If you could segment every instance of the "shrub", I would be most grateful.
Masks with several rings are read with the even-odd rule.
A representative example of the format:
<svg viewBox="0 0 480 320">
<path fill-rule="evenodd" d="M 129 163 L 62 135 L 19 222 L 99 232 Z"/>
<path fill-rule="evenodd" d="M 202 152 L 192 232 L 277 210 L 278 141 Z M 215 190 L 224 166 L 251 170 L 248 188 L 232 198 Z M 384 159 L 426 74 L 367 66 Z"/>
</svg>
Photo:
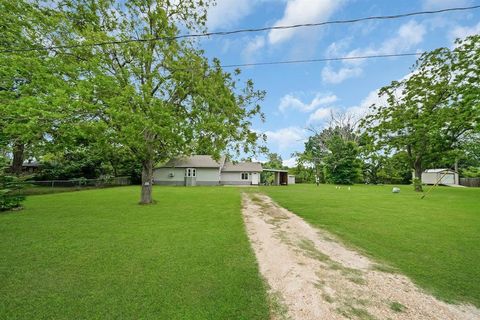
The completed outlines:
<svg viewBox="0 0 480 320">
<path fill-rule="evenodd" d="M 5 211 L 14 209 L 21 208 L 21 203 L 25 198 L 24 196 L 18 193 L 18 190 L 23 188 L 23 186 L 16 177 L 5 175 L 2 170 L 0 173 L 0 211 Z"/>
</svg>

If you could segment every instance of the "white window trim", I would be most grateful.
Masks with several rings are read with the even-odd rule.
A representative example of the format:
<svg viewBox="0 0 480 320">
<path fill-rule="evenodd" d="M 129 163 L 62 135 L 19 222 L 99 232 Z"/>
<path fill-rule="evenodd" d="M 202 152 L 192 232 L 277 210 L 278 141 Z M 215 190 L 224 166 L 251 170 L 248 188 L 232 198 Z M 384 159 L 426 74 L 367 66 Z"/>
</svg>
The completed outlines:
<svg viewBox="0 0 480 320">
<path fill-rule="evenodd" d="M 186 168 L 185 171 L 185 177 L 196 177 L 196 168 Z"/>
<path fill-rule="evenodd" d="M 242 172 L 241 175 L 241 180 L 244 181 L 248 181 L 249 179 L 249 173 L 247 172 Z M 246 177 L 244 180 L 244 175 L 246 175 Z"/>
</svg>

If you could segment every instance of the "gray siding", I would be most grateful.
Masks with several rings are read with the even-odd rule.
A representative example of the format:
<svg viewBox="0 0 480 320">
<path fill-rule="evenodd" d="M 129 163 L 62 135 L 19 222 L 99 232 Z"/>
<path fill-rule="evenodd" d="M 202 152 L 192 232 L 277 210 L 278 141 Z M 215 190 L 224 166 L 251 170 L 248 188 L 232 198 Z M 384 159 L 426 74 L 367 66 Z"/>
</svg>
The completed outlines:
<svg viewBox="0 0 480 320">
<path fill-rule="evenodd" d="M 248 177 L 248 180 L 242 180 L 241 177 L 242 172 L 222 172 L 221 177 L 221 183 L 224 184 L 251 184 L 251 173 Z"/>
<path fill-rule="evenodd" d="M 214 182 L 217 184 L 219 183 L 220 179 L 219 173 L 219 169 L 217 168 L 197 168 L 196 171 L 196 176 L 197 184 L 200 182 Z"/>
<path fill-rule="evenodd" d="M 178 185 L 180 186 L 185 185 L 185 168 L 158 168 L 154 170 L 154 183 L 160 185 Z M 196 178 L 195 185 L 219 185 L 219 169 L 215 168 L 196 168 Z M 173 177 L 169 176 L 173 173 Z"/>
<path fill-rule="evenodd" d="M 173 185 L 177 184 L 181 185 L 184 184 L 185 180 L 184 181 L 185 175 L 185 170 L 182 168 L 159 168 L 154 170 L 154 182 L 160 184 L 159 182 L 164 182 L 168 184 L 173 184 Z M 169 177 L 170 173 L 173 173 L 173 177 Z"/>
<path fill-rule="evenodd" d="M 187 183 L 185 175 L 185 168 L 158 168 L 154 170 L 154 183 L 160 185 L 182 186 L 189 185 L 209 186 L 222 185 L 252 185 L 252 172 L 247 172 L 249 175 L 247 180 L 242 180 L 241 175 L 242 173 L 247 171 L 231 172 L 220 172 L 218 168 L 196 168 L 196 178 L 190 178 L 190 180 L 195 180 Z M 260 173 L 257 172 L 259 178 Z"/>
</svg>

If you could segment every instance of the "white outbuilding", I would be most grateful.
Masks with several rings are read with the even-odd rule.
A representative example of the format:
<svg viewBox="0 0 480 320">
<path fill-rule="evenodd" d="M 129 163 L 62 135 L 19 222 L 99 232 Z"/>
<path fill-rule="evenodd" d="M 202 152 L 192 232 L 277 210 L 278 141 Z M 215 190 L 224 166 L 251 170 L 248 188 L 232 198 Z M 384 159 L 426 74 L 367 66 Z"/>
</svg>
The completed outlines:
<svg viewBox="0 0 480 320">
<path fill-rule="evenodd" d="M 295 175 L 288 175 L 288 185 L 291 185 L 295 184 Z"/>
<path fill-rule="evenodd" d="M 449 169 L 426 169 L 422 174 L 422 183 L 427 184 L 433 185 L 437 183 L 441 185 L 459 185 L 459 176 L 457 172 L 453 170 Z"/>
</svg>

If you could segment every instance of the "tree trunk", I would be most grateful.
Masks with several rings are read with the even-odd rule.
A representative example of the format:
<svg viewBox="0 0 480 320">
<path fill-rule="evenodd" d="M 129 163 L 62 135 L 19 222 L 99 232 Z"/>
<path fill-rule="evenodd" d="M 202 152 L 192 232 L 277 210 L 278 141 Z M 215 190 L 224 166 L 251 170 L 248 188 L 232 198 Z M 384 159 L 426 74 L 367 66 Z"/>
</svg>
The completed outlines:
<svg viewBox="0 0 480 320">
<path fill-rule="evenodd" d="M 458 172 L 458 157 L 456 157 L 455 159 L 455 163 L 454 167 L 455 165 L 454 169 L 456 173 L 454 176 L 454 182 L 455 184 L 459 184 L 459 181 L 456 180 L 458 180 L 457 177 L 459 177 Z"/>
<path fill-rule="evenodd" d="M 153 203 L 152 195 L 153 173 L 153 161 L 154 160 L 151 159 L 143 161 L 142 166 L 142 176 L 141 197 L 140 204 L 149 204 Z"/>
<path fill-rule="evenodd" d="M 22 170 L 24 159 L 24 151 L 25 145 L 22 143 L 18 142 L 14 144 L 13 151 L 12 171 L 16 176 L 20 176 L 22 174 Z"/>
<path fill-rule="evenodd" d="M 110 164 L 111 164 L 114 176 L 117 177 L 118 175 L 117 167 L 116 163 L 117 165 L 116 161 L 110 160 Z"/>
<path fill-rule="evenodd" d="M 142 162 L 142 176 L 141 197 L 140 204 L 151 204 L 154 202 L 152 198 L 153 178 L 154 154 L 152 145 L 154 137 L 148 130 L 145 130 L 144 135 L 145 142 L 146 148 L 146 152 L 144 160 Z"/>
<path fill-rule="evenodd" d="M 422 176 L 423 169 L 422 167 L 421 160 L 419 159 L 417 159 L 414 164 L 415 168 L 415 178 L 413 182 L 414 186 L 416 192 L 423 192 L 421 176 Z"/>
</svg>

